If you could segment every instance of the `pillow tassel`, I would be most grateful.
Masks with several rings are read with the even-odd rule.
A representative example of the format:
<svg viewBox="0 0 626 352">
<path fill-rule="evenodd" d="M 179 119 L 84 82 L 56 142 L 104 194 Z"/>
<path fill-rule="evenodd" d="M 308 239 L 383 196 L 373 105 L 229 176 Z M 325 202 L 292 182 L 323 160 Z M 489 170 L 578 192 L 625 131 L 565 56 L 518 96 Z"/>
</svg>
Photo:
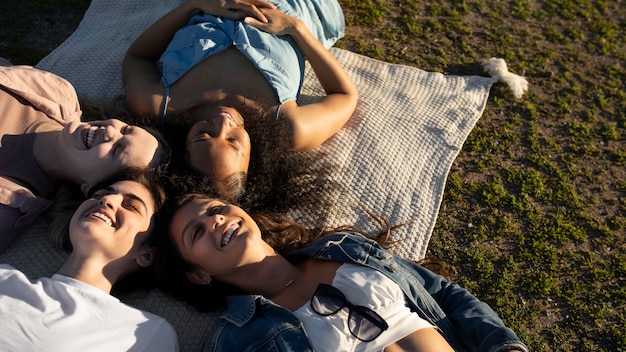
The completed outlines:
<svg viewBox="0 0 626 352">
<path fill-rule="evenodd" d="M 507 84 L 511 90 L 515 98 L 521 98 L 528 88 L 528 81 L 522 76 L 509 72 L 505 60 L 501 58 L 491 58 L 482 62 L 483 69 L 494 79 Z"/>
</svg>

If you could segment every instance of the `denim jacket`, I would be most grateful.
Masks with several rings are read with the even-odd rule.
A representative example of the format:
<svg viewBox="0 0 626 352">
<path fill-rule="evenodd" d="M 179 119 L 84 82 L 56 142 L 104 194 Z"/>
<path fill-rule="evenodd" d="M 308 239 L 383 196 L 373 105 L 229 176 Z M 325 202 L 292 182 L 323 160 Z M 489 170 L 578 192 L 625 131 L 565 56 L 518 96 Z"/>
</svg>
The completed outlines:
<svg viewBox="0 0 626 352">
<path fill-rule="evenodd" d="M 301 249 L 289 253 L 288 258 L 307 257 L 361 265 L 381 272 L 399 285 L 403 291 L 412 310 L 437 327 L 456 351 L 482 351 L 493 352 L 514 349 L 529 351 L 512 330 L 508 329 L 497 315 L 486 303 L 482 302 L 458 285 L 416 264 L 393 255 L 379 246 L 376 242 L 354 233 L 341 232 L 329 235 Z M 233 296 L 228 298 L 228 307 L 215 325 L 205 341 L 204 351 L 312 351 L 302 324 L 290 311 L 260 296 Z"/>
<path fill-rule="evenodd" d="M 304 55 L 293 39 L 288 36 L 277 36 L 246 24 L 240 20 L 233 20 L 200 12 L 190 19 L 189 23 L 177 31 L 159 61 L 163 81 L 166 87 L 170 87 L 193 67 L 207 58 L 232 47 L 236 48 L 249 59 L 266 79 L 275 92 L 278 99 L 281 104 L 288 100 L 297 100 L 304 79 L 305 61 Z M 270 0 L 279 10 L 304 22 L 310 31 L 325 47 L 329 48 L 344 35 L 345 27 L 343 12 L 337 0 Z"/>
</svg>

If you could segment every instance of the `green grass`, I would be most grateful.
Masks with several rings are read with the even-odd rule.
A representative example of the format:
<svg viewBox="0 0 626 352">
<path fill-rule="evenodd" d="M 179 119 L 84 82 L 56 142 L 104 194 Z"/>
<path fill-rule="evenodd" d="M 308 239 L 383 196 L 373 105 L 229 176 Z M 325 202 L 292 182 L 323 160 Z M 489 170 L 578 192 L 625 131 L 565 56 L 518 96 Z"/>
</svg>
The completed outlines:
<svg viewBox="0 0 626 352">
<path fill-rule="evenodd" d="M 534 351 L 626 351 L 626 269 L 626 218 L 625 127 L 626 37 L 624 23 L 626 8 L 618 2 L 600 1 L 450 1 L 433 2 L 400 0 L 385 2 L 386 8 L 375 2 L 360 3 L 357 12 L 347 0 L 348 37 L 340 44 L 345 48 L 372 56 L 372 42 L 384 51 L 377 58 L 418 67 L 426 70 L 458 74 L 482 74 L 475 64 L 491 56 L 505 57 L 511 71 L 524 74 L 530 81 L 530 92 L 521 100 L 515 101 L 506 89 L 495 85 L 484 114 L 465 144 L 450 173 L 442 206 L 430 245 L 430 252 L 456 268 L 458 281 L 491 305 Z M 357 18 L 367 11 L 366 6 L 371 6 L 373 14 L 386 10 L 382 20 L 364 30 Z M 349 31 L 351 25 L 358 26 L 354 32 Z"/>
<path fill-rule="evenodd" d="M 75 29 L 89 5 L 90 1 L 86 0 L 31 0 L 27 1 L 11 0 L 3 0 L 0 15 L 0 56 L 7 58 L 15 64 L 25 64 L 34 65 L 65 39 L 66 32 Z"/>
<path fill-rule="evenodd" d="M 490 304 L 534 351 L 626 351 L 626 89 L 626 7 L 622 1 L 561 0 L 547 1 L 509 0 L 505 1 L 447 0 L 437 2 L 417 0 L 340 0 L 346 14 L 347 34 L 337 45 L 378 59 L 448 74 L 483 75 L 478 62 L 493 56 L 505 58 L 511 71 L 527 76 L 531 90 L 520 100 L 514 100 L 505 86 L 494 84 L 485 113 L 470 135 L 451 170 L 438 219 L 430 244 L 430 253 L 457 269 L 456 279 L 478 297 Z M 54 28 L 54 15 L 61 12 L 71 19 L 62 25 L 75 28 L 89 3 L 85 0 L 41 0 L 29 2 L 6 0 L 0 12 L 0 55 L 19 63 L 34 64 L 65 38 L 50 38 L 54 32 L 42 32 L 46 26 Z M 54 45 L 50 48 L 29 45 L 33 37 L 41 36 Z"/>
</svg>

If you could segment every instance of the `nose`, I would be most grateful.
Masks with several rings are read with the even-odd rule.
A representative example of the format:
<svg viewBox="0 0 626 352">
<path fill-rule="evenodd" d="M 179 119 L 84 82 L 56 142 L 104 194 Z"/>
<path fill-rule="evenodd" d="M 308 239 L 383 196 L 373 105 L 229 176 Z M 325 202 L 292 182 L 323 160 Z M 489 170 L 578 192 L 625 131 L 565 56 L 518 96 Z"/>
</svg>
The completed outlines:
<svg viewBox="0 0 626 352">
<path fill-rule="evenodd" d="M 111 141 L 115 141 L 120 138 L 119 137 L 121 134 L 119 130 L 113 126 L 111 125 L 100 127 L 104 129 L 103 134 L 103 141 L 106 142 Z"/>
<path fill-rule="evenodd" d="M 234 124 L 228 116 L 224 115 L 219 115 L 214 117 L 207 121 L 209 125 L 209 129 L 208 132 L 211 137 L 217 137 L 226 133 L 229 129 L 233 127 Z"/>
<path fill-rule="evenodd" d="M 215 214 L 209 218 L 209 220 L 211 223 L 212 224 L 208 227 L 212 229 L 212 231 L 216 231 L 218 228 L 220 226 L 224 224 L 226 219 L 224 215 L 220 214 Z"/>
<path fill-rule="evenodd" d="M 119 199 L 123 196 L 119 194 L 109 194 L 102 196 L 99 201 L 99 204 L 110 209 L 115 210 L 116 206 L 119 202 Z"/>
</svg>

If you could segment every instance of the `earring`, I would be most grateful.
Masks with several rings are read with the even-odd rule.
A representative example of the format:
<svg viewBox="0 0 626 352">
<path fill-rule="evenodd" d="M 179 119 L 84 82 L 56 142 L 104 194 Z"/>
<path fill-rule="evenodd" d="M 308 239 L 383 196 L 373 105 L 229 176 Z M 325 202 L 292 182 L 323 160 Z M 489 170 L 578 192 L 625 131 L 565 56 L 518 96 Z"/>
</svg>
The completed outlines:
<svg viewBox="0 0 626 352">
<path fill-rule="evenodd" d="M 210 282 L 209 281 L 206 281 L 202 282 L 202 285 L 205 286 L 209 286 L 210 284 Z"/>
</svg>

